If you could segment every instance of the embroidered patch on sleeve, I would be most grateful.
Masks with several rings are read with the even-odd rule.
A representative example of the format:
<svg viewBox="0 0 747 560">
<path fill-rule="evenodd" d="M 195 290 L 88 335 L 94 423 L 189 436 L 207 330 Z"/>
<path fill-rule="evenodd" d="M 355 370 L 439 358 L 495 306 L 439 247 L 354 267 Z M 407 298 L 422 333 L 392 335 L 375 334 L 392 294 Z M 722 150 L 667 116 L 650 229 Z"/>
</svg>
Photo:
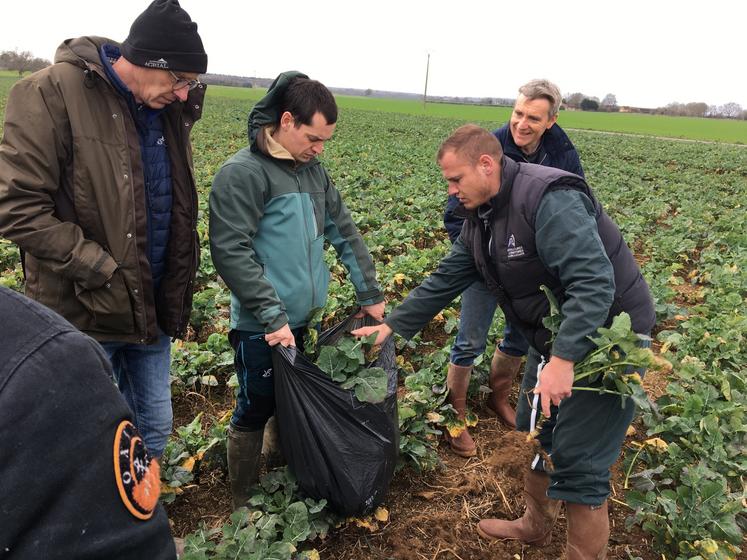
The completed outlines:
<svg viewBox="0 0 747 560">
<path fill-rule="evenodd" d="M 115 434 L 113 449 L 115 478 L 120 496 L 128 511 L 138 519 L 146 520 L 151 517 L 158 502 L 160 491 L 160 469 L 158 461 L 148 455 L 142 439 L 134 425 L 130 422 L 125 420 L 120 423 Z"/>
</svg>

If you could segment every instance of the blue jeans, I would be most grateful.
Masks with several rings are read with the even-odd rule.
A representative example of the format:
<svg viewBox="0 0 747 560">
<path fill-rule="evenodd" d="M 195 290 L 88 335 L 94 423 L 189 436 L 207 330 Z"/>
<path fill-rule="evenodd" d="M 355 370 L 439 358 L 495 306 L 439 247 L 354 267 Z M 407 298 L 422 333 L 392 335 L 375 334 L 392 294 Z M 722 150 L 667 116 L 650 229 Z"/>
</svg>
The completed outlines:
<svg viewBox="0 0 747 560">
<path fill-rule="evenodd" d="M 488 334 L 497 306 L 497 300 L 482 281 L 476 281 L 462 295 L 460 318 L 457 337 L 451 351 L 450 360 L 454 365 L 463 366 L 471 366 L 477 357 L 485 352 Z M 503 338 L 499 347 L 501 351 L 512 356 L 522 356 L 527 353 L 528 344 L 524 337 L 506 321 Z"/>
<path fill-rule="evenodd" d="M 143 438 L 146 448 L 151 456 L 158 458 L 162 455 L 172 430 L 173 417 L 170 386 L 170 338 L 166 335 L 160 335 L 155 344 L 147 345 L 117 342 L 105 342 L 101 344 L 112 364 L 115 381 L 133 413 L 134 423 Z"/>
<path fill-rule="evenodd" d="M 240 431 L 258 431 L 264 429 L 265 424 L 274 413 L 275 409 L 274 374 L 272 359 L 272 349 L 264 339 L 264 333 L 258 333 L 233 329 L 229 334 L 229 341 L 235 351 L 234 362 L 239 383 L 239 390 L 236 400 L 236 405 L 231 420 L 232 426 Z M 302 352 L 306 327 L 302 327 L 292 330 L 298 349 Z"/>
</svg>

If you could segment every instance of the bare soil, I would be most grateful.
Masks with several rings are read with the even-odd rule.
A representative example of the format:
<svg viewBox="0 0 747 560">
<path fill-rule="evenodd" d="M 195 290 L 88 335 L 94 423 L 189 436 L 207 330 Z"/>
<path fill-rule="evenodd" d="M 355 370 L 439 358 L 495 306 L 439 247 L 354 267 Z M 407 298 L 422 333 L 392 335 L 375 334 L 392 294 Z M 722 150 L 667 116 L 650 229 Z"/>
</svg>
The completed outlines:
<svg viewBox="0 0 747 560">
<path fill-rule="evenodd" d="M 478 446 L 478 456 L 468 459 L 456 456 L 442 443 L 438 450 L 442 468 L 423 474 L 407 467 L 397 474 L 383 506 L 389 510 L 389 519 L 373 531 L 350 523 L 331 532 L 327 539 L 304 544 L 304 548 L 317 548 L 323 560 L 371 559 L 480 560 L 515 559 L 536 560 L 561 558 L 565 538 L 565 518 L 563 510 L 553 532 L 554 538 L 549 546 L 540 548 L 509 541 L 486 541 L 476 533 L 475 526 L 480 519 L 488 517 L 515 518 L 523 513 L 523 472 L 535 451 L 524 435 L 513 432 L 488 415 L 483 402 L 476 400 L 470 403 L 481 420 L 471 432 Z M 212 527 L 223 525 L 230 514 L 230 495 L 225 474 L 220 468 L 201 473 L 199 484 L 188 486 L 175 502 L 167 507 L 174 535 L 182 536 L 197 529 L 201 521 Z M 611 530 L 609 558 L 625 560 L 638 556 L 645 560 L 660 560 L 661 556 L 652 552 L 648 537 L 635 527 L 629 531 L 625 527 L 625 519 L 630 513 L 623 500 L 622 487 L 624 476 L 616 465 L 613 474 L 610 513 Z M 209 416 L 219 416 L 232 406 L 231 395 L 212 395 L 215 400 L 208 406 L 200 395 L 189 393 L 177 399 L 177 424 L 189 422 L 201 409 Z"/>
</svg>

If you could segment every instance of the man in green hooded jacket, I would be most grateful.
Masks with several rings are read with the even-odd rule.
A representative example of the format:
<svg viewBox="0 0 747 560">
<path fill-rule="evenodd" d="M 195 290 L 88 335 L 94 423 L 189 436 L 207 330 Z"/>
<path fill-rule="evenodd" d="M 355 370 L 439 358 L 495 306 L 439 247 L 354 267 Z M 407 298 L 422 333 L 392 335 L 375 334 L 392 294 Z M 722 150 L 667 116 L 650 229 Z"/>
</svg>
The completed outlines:
<svg viewBox="0 0 747 560">
<path fill-rule="evenodd" d="M 212 258 L 217 270 L 231 291 L 231 329 L 229 339 L 236 352 L 235 359 L 240 389 L 229 428 L 228 447 L 229 474 L 234 508 L 244 505 L 249 496 L 248 491 L 257 478 L 265 426 L 275 408 L 271 346 L 301 346 L 303 333 L 312 312 L 325 306 L 330 273 L 324 261 L 324 240 L 331 242 L 348 271 L 362 312 L 383 320 L 384 299 L 377 283 L 372 259 L 341 197 L 318 158 L 334 131 L 337 118 L 337 107 L 333 96 L 325 86 L 298 72 L 287 72 L 280 75 L 249 115 L 249 146 L 241 150 L 225 163 L 215 177 L 210 198 L 210 238 Z"/>
</svg>

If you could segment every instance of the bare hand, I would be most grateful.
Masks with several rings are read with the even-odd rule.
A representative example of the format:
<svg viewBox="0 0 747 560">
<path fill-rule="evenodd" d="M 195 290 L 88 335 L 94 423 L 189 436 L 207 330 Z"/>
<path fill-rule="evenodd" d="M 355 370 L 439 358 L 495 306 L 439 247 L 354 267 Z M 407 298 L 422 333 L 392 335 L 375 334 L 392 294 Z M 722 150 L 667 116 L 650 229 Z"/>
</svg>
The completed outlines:
<svg viewBox="0 0 747 560">
<path fill-rule="evenodd" d="M 379 322 L 383 322 L 385 307 L 385 301 L 383 301 L 378 303 L 370 305 L 365 306 L 361 306 L 361 310 L 355 315 L 356 318 L 360 318 L 367 314 Z"/>
<path fill-rule="evenodd" d="M 574 375 L 574 362 L 553 356 L 541 372 L 539 384 L 534 390 L 534 394 L 539 394 L 541 398 L 542 411 L 545 417 L 550 418 L 550 405 L 553 404 L 559 406 L 562 399 L 571 396 L 572 387 Z"/>
<path fill-rule="evenodd" d="M 271 333 L 265 334 L 265 339 L 269 346 L 274 346 L 279 344 L 285 347 L 296 346 L 295 339 L 288 323 L 279 329 Z"/>
<path fill-rule="evenodd" d="M 374 344 L 377 345 L 381 345 L 393 332 L 391 328 L 383 322 L 381 325 L 369 327 L 364 327 L 351 331 L 351 334 L 359 338 L 376 333 L 378 335 Z"/>
</svg>

